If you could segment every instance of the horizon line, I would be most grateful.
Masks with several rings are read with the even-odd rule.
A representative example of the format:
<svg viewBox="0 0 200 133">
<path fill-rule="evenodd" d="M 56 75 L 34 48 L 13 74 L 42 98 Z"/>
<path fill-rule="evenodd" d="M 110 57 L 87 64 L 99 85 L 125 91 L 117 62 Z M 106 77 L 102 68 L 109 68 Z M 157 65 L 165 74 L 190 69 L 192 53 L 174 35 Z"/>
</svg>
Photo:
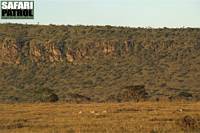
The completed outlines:
<svg viewBox="0 0 200 133">
<path fill-rule="evenodd" d="M 163 29 L 165 28 L 174 29 L 181 29 L 192 28 L 199 29 L 200 27 L 200 26 L 137 26 L 123 25 L 119 25 L 103 24 L 77 24 L 79 23 L 75 24 L 68 24 L 52 23 L 39 23 L 41 22 L 34 23 L 18 22 L 0 22 L 0 24 L 16 24 L 21 25 L 19 24 L 24 25 L 34 25 L 47 26 L 51 25 L 60 26 L 100 26 L 104 27 L 106 26 L 117 27 L 132 28 L 138 28 L 153 29 L 161 29 L 159 28 Z"/>
</svg>

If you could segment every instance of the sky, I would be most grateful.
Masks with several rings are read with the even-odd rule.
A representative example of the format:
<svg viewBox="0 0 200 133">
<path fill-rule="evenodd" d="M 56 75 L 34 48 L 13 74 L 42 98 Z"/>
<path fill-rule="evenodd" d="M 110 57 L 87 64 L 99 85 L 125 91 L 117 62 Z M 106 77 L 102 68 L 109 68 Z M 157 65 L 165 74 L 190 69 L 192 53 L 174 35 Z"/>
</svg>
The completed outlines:
<svg viewBox="0 0 200 133">
<path fill-rule="evenodd" d="M 36 23 L 45 24 L 55 24 L 62 25 L 60 24 L 71 25 L 108 25 L 119 26 L 142 27 L 200 27 L 200 0 L 35 0 L 35 20 L 4 20 L 0 19 L 0 23 L 10 22 L 13 23 L 23 23 L 38 24 Z"/>
</svg>

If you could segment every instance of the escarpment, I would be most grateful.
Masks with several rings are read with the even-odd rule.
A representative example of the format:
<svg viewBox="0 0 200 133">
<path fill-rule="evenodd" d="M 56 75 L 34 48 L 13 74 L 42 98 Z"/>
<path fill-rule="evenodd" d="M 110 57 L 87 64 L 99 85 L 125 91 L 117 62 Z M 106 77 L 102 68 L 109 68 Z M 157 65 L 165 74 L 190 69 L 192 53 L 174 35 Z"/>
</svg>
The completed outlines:
<svg viewBox="0 0 200 133">
<path fill-rule="evenodd" d="M 74 61 L 78 62 L 85 59 L 91 59 L 95 58 L 97 59 L 102 56 L 106 57 L 106 56 L 110 57 L 111 56 L 116 57 L 129 56 L 133 56 L 143 59 L 150 60 L 155 61 L 153 60 L 161 61 L 163 58 L 166 61 L 183 61 L 189 59 L 193 59 L 199 56 L 199 51 L 197 44 L 192 46 L 186 47 L 177 47 L 173 44 L 166 46 L 167 44 L 162 46 L 151 44 L 154 46 L 146 46 L 142 44 L 138 44 L 134 42 L 134 40 L 123 41 L 119 40 L 115 41 L 99 42 L 92 42 L 86 43 L 76 47 L 68 47 L 68 44 L 59 45 L 59 43 L 52 41 L 46 41 L 38 43 L 34 40 L 31 40 L 25 44 L 19 44 L 14 40 L 9 40 L 7 39 L 3 41 L 5 42 L 1 42 L 0 50 L 1 56 L 1 62 L 15 64 L 22 64 L 27 61 L 31 62 L 40 63 L 47 63 L 70 62 L 74 62 Z"/>
<path fill-rule="evenodd" d="M 33 25 L 5 24 L 0 24 L 0 101 L 38 101 L 42 97 L 39 97 L 41 93 L 58 96 L 59 100 L 70 101 L 69 94 L 87 97 L 92 101 L 114 101 L 120 97 L 120 101 L 137 99 L 144 96 L 141 96 L 129 95 L 129 93 L 134 94 L 135 90 L 125 91 L 126 93 L 122 95 L 122 91 L 129 86 L 143 86 L 143 90 L 136 90 L 139 92 L 146 92 L 141 94 L 149 95 L 144 100 L 163 99 L 184 99 L 184 97 L 179 98 L 179 94 L 191 94 L 190 97 L 185 99 L 196 100 L 200 99 L 200 29 L 189 28 L 171 29 L 166 28 L 162 29 L 131 28 L 125 27 L 99 26 L 59 26 L 51 25 L 47 26 Z"/>
<path fill-rule="evenodd" d="M 1 61 L 5 63 L 17 64 L 21 64 L 25 63 L 22 61 L 28 61 L 38 63 L 44 63 L 44 62 L 48 63 L 69 62 L 80 61 L 85 58 L 89 59 L 91 56 L 91 59 L 95 57 L 98 58 L 101 56 L 119 56 L 131 54 L 136 55 L 136 53 L 142 52 L 142 50 L 145 50 L 142 45 L 134 44 L 134 42 L 132 41 L 127 41 L 121 42 L 117 41 L 99 42 L 91 42 L 84 44 L 81 45 L 81 48 L 79 47 L 72 48 L 67 46 L 67 44 L 60 45 L 56 42 L 50 41 L 46 41 L 38 43 L 34 40 L 31 40 L 25 44 L 19 45 L 16 44 L 18 43 L 14 40 L 5 40 L 7 41 L 1 43 L 0 51 L 1 53 Z"/>
</svg>

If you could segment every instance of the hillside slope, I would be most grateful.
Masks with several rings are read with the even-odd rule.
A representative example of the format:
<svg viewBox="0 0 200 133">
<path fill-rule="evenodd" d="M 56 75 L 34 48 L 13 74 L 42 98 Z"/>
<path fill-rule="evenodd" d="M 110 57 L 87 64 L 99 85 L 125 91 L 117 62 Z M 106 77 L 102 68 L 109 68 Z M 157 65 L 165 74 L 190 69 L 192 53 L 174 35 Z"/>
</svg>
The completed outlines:
<svg viewBox="0 0 200 133">
<path fill-rule="evenodd" d="M 5 102 L 15 102 L 54 101 L 83 102 L 96 101 L 100 102 L 107 101 L 122 101 L 155 99 L 157 100 L 162 99 L 177 100 L 175 99 L 196 100 L 200 100 L 200 29 L 185 28 L 179 29 L 154 29 L 102 26 L 59 26 L 51 25 L 47 26 L 37 25 L 0 24 L 0 101 Z"/>
</svg>

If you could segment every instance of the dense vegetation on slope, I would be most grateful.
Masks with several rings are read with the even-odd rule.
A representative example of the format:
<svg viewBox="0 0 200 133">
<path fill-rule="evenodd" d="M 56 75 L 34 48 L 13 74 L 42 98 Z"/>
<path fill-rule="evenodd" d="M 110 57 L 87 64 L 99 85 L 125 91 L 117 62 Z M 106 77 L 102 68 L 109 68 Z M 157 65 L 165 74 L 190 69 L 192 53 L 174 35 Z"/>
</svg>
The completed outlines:
<svg viewBox="0 0 200 133">
<path fill-rule="evenodd" d="M 173 29 L 166 28 L 160 29 L 101 26 L 62 26 L 48 25 L 50 26 L 36 25 L 4 24 L 0 24 L 0 101 L 15 101 L 19 102 L 30 101 L 55 101 L 59 100 L 71 102 L 108 101 L 123 101 L 147 99 L 167 99 L 171 100 L 175 99 L 200 100 L 200 29 L 189 28 Z"/>
</svg>

